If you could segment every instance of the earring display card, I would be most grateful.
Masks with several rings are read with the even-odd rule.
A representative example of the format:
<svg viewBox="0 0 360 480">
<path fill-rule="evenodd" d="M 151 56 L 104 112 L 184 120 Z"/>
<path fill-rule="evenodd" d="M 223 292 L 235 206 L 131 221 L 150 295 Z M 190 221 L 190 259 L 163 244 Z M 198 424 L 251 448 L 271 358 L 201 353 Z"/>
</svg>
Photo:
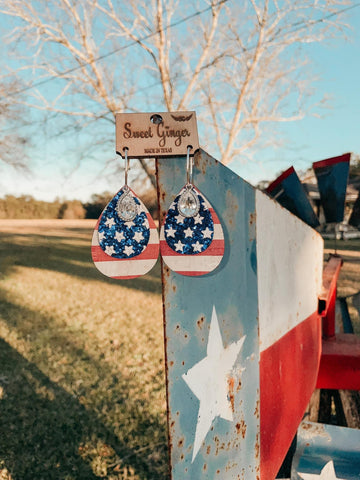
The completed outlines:
<svg viewBox="0 0 360 480">
<path fill-rule="evenodd" d="M 128 158 L 134 158 L 164 157 L 183 155 L 187 155 L 187 146 L 192 146 L 191 155 L 199 149 L 196 115 L 195 111 L 187 111 L 183 112 L 137 113 L 122 113 L 116 114 L 116 152 L 123 156 L 124 149 L 128 147 Z"/>
</svg>

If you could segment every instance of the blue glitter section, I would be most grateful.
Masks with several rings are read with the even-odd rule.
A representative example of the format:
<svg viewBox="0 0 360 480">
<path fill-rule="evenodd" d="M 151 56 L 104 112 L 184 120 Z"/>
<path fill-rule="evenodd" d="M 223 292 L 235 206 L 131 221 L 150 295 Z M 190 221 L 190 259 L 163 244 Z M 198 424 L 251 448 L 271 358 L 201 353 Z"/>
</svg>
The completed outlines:
<svg viewBox="0 0 360 480">
<path fill-rule="evenodd" d="M 214 223 L 210 212 L 206 207 L 204 198 L 194 189 L 191 191 L 199 198 L 200 208 L 198 214 L 194 217 L 182 217 L 178 210 L 178 204 L 180 197 L 184 190 L 184 188 L 175 199 L 168 211 L 164 226 L 164 233 L 167 244 L 175 251 L 180 254 L 193 255 L 205 251 L 212 242 L 214 233 Z M 183 245 L 182 248 L 179 242 Z"/>
<path fill-rule="evenodd" d="M 126 222 L 119 217 L 116 208 L 119 199 L 125 192 L 121 189 L 113 198 L 109 203 L 103 213 L 98 227 L 99 241 L 100 246 L 109 256 L 117 258 L 132 258 L 142 253 L 148 244 L 150 236 L 150 232 L 149 223 L 146 215 L 143 211 L 138 214 L 132 222 Z M 130 193 L 140 209 L 141 203 L 139 199 Z M 114 225 L 111 226 L 105 225 L 108 220 Z"/>
</svg>

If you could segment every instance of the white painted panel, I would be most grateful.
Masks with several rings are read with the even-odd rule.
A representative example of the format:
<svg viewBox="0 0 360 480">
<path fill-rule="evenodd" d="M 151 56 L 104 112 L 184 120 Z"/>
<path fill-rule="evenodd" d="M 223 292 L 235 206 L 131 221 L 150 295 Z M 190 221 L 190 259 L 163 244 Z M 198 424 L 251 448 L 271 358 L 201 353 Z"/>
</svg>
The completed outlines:
<svg viewBox="0 0 360 480">
<path fill-rule="evenodd" d="M 318 233 L 267 196 L 258 190 L 256 196 L 256 217 L 257 263 L 259 308 L 260 342 L 260 351 L 264 350 L 273 344 L 289 331 L 316 311 L 318 307 L 318 296 L 321 291 L 323 255 L 323 240 Z"/>
</svg>

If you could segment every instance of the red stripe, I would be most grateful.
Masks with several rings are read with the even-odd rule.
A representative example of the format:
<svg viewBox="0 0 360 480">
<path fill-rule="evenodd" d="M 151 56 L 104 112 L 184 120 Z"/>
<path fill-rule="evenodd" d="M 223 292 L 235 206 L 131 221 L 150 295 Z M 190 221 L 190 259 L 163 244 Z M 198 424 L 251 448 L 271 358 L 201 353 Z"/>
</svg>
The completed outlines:
<svg viewBox="0 0 360 480">
<path fill-rule="evenodd" d="M 92 257 L 94 262 L 116 261 L 138 260 L 152 259 L 157 258 L 159 251 L 159 243 L 153 244 L 148 244 L 144 251 L 140 255 L 132 257 L 122 258 L 118 258 L 108 255 L 104 252 L 100 246 L 91 246 Z"/>
<path fill-rule="evenodd" d="M 276 179 L 266 188 L 266 190 L 269 194 L 270 193 L 288 177 L 295 172 L 294 167 L 291 167 L 285 171 Z"/>
<path fill-rule="evenodd" d="M 316 383 L 321 351 L 321 321 L 316 311 L 272 345 L 260 354 L 260 449 L 261 455 L 260 460 L 261 480 L 274 480 L 300 423 Z"/>
<path fill-rule="evenodd" d="M 324 167 L 334 165 L 338 163 L 344 162 L 348 162 L 350 161 L 351 153 L 347 153 L 340 156 L 334 157 L 320 161 L 313 163 L 312 167 L 313 167 L 314 170 Z"/>
<path fill-rule="evenodd" d="M 209 271 L 202 271 L 204 272 L 196 271 L 176 271 L 176 273 L 187 276 L 198 276 L 205 275 L 209 273 Z"/>
<path fill-rule="evenodd" d="M 222 256 L 224 253 L 224 242 L 223 238 L 218 240 L 213 240 L 210 245 L 205 251 L 197 253 L 193 255 L 189 255 L 183 254 L 176 252 L 169 246 L 165 240 L 161 240 L 160 243 L 161 252 L 162 256 L 176 256 L 185 257 L 194 256 L 198 257 L 203 256 Z"/>
</svg>

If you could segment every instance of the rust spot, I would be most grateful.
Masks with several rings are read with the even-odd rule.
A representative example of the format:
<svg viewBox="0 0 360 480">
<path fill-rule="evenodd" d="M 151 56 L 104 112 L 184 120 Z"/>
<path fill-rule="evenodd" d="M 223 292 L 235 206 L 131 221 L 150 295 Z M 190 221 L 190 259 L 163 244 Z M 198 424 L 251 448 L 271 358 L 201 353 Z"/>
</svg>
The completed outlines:
<svg viewBox="0 0 360 480">
<path fill-rule="evenodd" d="M 207 469 L 207 464 L 204 464 L 203 467 L 203 468 L 204 473 Z"/>
<path fill-rule="evenodd" d="M 178 443 L 178 447 L 181 448 L 182 448 L 182 447 L 184 443 L 184 439 L 182 438 L 181 438 Z"/>
<path fill-rule="evenodd" d="M 211 450 L 211 446 L 209 446 L 211 445 L 207 446 L 207 450 L 206 451 L 207 455 L 209 455 Z"/>
<path fill-rule="evenodd" d="M 220 475 L 218 474 L 220 474 L 220 470 L 218 469 L 216 472 L 216 474 Z"/>
<path fill-rule="evenodd" d="M 161 193 L 161 197 L 164 202 L 165 198 L 166 195 L 164 191 Z"/>
<path fill-rule="evenodd" d="M 176 291 L 176 285 L 173 285 L 172 288 L 175 293 Z"/>
<path fill-rule="evenodd" d="M 260 448 L 259 435 L 259 431 L 256 435 L 255 450 L 255 458 L 259 458 L 260 452 Z"/>
<path fill-rule="evenodd" d="M 175 329 L 178 330 L 180 330 L 180 325 L 176 325 Z"/>
<path fill-rule="evenodd" d="M 254 412 L 254 416 L 257 418 L 259 418 L 259 398 L 256 403 L 256 406 Z"/>
<path fill-rule="evenodd" d="M 198 327 L 201 328 L 203 324 L 205 319 L 204 316 L 201 316 L 199 320 L 197 322 Z"/>
<path fill-rule="evenodd" d="M 254 213 L 250 213 L 249 220 L 249 224 L 252 225 L 255 223 L 256 219 L 256 214 Z"/>
<path fill-rule="evenodd" d="M 235 402 L 234 393 L 234 379 L 233 377 L 229 377 L 228 379 L 229 393 L 229 398 L 231 405 L 232 410 L 234 413 L 235 409 L 234 402 Z"/>
<path fill-rule="evenodd" d="M 175 365 L 174 364 L 174 361 L 170 361 L 169 364 L 171 366 Z"/>
<path fill-rule="evenodd" d="M 240 420 L 242 421 L 236 424 L 236 426 L 237 434 L 242 436 L 243 440 L 245 437 L 247 428 L 246 424 L 244 420 Z"/>
<path fill-rule="evenodd" d="M 173 428 L 175 425 L 175 421 L 172 421 L 170 425 L 170 428 Z"/>
<path fill-rule="evenodd" d="M 185 364 L 185 362 L 183 360 L 182 363 L 183 367 Z"/>
<path fill-rule="evenodd" d="M 180 459 L 183 460 L 184 460 L 184 454 L 181 454 Z"/>
<path fill-rule="evenodd" d="M 237 392 L 241 389 L 242 385 L 240 378 L 238 384 L 237 388 Z"/>
<path fill-rule="evenodd" d="M 188 334 L 186 332 L 184 335 L 185 340 L 186 339 L 188 338 Z"/>
</svg>

